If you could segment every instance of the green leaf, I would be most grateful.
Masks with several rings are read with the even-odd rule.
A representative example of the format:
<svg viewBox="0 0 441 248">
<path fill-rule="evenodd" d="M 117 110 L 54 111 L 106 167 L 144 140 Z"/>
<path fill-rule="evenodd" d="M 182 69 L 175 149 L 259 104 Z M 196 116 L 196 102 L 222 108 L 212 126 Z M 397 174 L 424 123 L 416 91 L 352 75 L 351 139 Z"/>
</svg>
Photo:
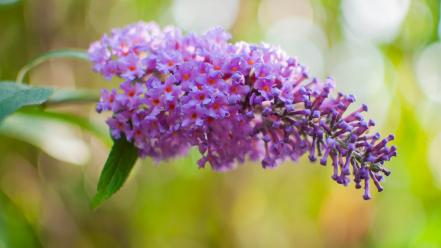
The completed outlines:
<svg viewBox="0 0 441 248">
<path fill-rule="evenodd" d="M 121 137 L 121 138 L 115 141 L 113 146 L 102 171 L 100 177 L 97 187 L 97 192 L 92 200 L 91 205 L 93 209 L 97 208 L 99 205 L 119 190 L 126 180 L 138 157 L 137 150 L 135 146 L 127 141 L 125 137 Z"/>
<path fill-rule="evenodd" d="M 64 50 L 59 50 L 51 51 L 37 57 L 32 60 L 21 69 L 18 74 L 17 77 L 16 81 L 21 83 L 23 80 L 26 74 L 33 68 L 41 64 L 50 59 L 55 58 L 73 58 L 85 60 L 89 60 L 88 55 L 86 51 L 71 49 L 62 49 Z"/>
<path fill-rule="evenodd" d="M 8 5 L 17 3 L 20 1 L 18 0 L 0 0 L 0 6 L 4 5 Z"/>
<path fill-rule="evenodd" d="M 30 87 L 25 85 L 12 82 L 0 82 L 0 122 L 8 115 L 12 113 L 22 107 L 28 105 L 33 105 L 40 104 L 46 101 L 53 92 L 53 90 L 49 88 L 44 88 Z"/>
</svg>

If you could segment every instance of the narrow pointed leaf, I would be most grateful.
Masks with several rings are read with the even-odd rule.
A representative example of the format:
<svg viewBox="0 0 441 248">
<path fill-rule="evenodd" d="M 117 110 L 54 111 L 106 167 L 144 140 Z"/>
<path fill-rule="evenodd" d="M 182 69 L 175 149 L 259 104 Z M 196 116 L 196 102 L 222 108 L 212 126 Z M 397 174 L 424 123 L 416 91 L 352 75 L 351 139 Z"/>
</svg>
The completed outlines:
<svg viewBox="0 0 441 248">
<path fill-rule="evenodd" d="M 40 104 L 46 101 L 53 92 L 53 90 L 49 88 L 43 88 L 31 87 L 26 85 L 20 84 L 13 82 L 0 82 L 0 122 L 8 115 L 19 109 L 24 106 Z"/>
<path fill-rule="evenodd" d="M 126 180 L 130 173 L 138 157 L 137 150 L 134 145 L 128 142 L 125 137 L 121 137 L 121 138 L 115 141 L 102 171 L 100 177 L 97 187 L 97 192 L 92 200 L 91 205 L 93 209 L 97 208 L 100 204 L 110 197 L 119 190 Z"/>
</svg>

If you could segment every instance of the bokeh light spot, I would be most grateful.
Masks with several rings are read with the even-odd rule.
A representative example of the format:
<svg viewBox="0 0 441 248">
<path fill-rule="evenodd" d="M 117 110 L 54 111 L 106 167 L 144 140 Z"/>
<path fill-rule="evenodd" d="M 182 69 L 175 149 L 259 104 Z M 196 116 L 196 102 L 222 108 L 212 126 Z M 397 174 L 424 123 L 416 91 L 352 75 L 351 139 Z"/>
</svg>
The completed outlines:
<svg viewBox="0 0 441 248">
<path fill-rule="evenodd" d="M 415 66 L 416 74 L 420 87 L 430 100 L 438 102 L 441 102 L 441 42 L 437 42 L 425 48 L 417 59 Z"/>
<path fill-rule="evenodd" d="M 399 31 L 400 26 L 406 15 L 410 4 L 410 0 L 343 0 L 341 7 L 345 25 L 358 37 L 379 42 L 390 42 L 395 38 Z"/>
<path fill-rule="evenodd" d="M 326 37 L 321 28 L 308 19 L 299 17 L 291 17 L 276 22 L 268 29 L 265 40 L 271 44 L 280 45 L 288 54 L 299 58 L 301 64 L 306 65 L 311 74 L 321 77 L 324 77 L 324 58 L 323 51 L 327 49 Z"/>
<path fill-rule="evenodd" d="M 236 19 L 239 9 L 239 0 L 212 0 L 208 1 L 202 0 L 175 0 L 171 7 L 173 15 L 178 26 L 180 26 L 184 29 L 192 31 L 204 31 L 213 26 L 221 26 L 228 30 L 232 26 Z"/>
</svg>

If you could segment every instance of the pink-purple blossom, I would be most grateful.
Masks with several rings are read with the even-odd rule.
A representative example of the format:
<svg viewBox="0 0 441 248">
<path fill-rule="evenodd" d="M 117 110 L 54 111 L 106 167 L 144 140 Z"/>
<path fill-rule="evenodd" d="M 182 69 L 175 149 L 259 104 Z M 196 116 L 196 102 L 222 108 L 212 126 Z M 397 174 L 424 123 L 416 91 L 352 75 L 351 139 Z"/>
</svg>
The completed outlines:
<svg viewBox="0 0 441 248">
<path fill-rule="evenodd" d="M 362 113 L 368 111 L 365 104 L 349 114 L 347 110 L 355 100 L 354 96 L 340 93 L 333 96 L 334 82 L 330 77 L 323 82 L 310 77 L 305 67 L 278 48 L 265 44 L 250 44 L 245 42 L 231 43 L 229 34 L 220 28 L 214 28 L 203 34 L 182 34 L 179 29 L 172 27 L 160 28 L 154 23 L 140 22 L 112 32 L 90 46 L 89 53 L 95 70 L 108 79 L 115 77 L 124 79 L 119 90 L 103 91 L 96 111 L 112 111 L 112 115 L 107 121 L 114 139 L 126 138 L 137 147 L 140 157 L 151 157 L 159 161 L 186 154 L 189 148 L 196 147 L 202 155 L 197 165 L 202 168 L 209 164 L 213 169 L 222 171 L 231 169 L 247 160 L 259 160 L 264 168 L 272 168 L 288 159 L 294 161 L 306 153 L 310 161 L 318 161 L 323 165 L 330 164 L 333 169 L 332 179 L 346 187 L 352 178 L 357 188 L 364 188 L 364 200 L 371 197 L 369 187 L 371 180 L 380 192 L 383 188 L 379 183 L 390 173 L 383 164 L 396 154 L 396 147 L 387 145 L 393 138 L 392 134 L 382 139 L 378 133 L 370 134 L 370 128 L 376 124 L 371 120 L 365 120 Z"/>
</svg>

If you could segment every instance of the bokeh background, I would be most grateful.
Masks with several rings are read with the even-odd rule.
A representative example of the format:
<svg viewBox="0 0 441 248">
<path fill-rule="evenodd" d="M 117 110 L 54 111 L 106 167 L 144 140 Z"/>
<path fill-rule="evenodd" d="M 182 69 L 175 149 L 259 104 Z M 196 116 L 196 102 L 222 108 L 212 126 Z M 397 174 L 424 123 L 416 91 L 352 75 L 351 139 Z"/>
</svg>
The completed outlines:
<svg viewBox="0 0 441 248">
<path fill-rule="evenodd" d="M 362 201 L 362 192 L 336 184 L 330 179 L 331 169 L 312 164 L 304 159 L 295 164 L 289 162 L 273 170 L 264 170 L 257 164 L 248 163 L 231 172 L 219 174 L 208 169 L 199 170 L 195 164 L 197 154 L 158 165 L 149 160 L 139 161 L 124 188 L 95 212 L 90 210 L 89 203 L 109 149 L 104 117 L 95 113 L 93 104 L 69 105 L 48 108 L 44 115 L 29 111 L 22 111 L 7 118 L 0 126 L 0 247 L 315 247 L 441 247 L 441 47 L 440 2 L 435 0 L 108 0 L 0 0 L 0 80 L 14 80 L 19 69 L 33 57 L 51 50 L 63 48 L 87 49 L 89 44 L 111 29 L 140 20 L 153 20 L 163 25 L 174 24 L 187 31 L 202 32 L 213 25 L 220 25 L 231 31 L 235 41 L 266 42 L 280 45 L 290 54 L 298 57 L 319 79 L 331 75 L 337 80 L 337 89 L 355 94 L 360 102 L 370 105 L 369 116 L 375 119 L 382 134 L 395 133 L 399 155 L 388 164 L 394 173 L 384 182 L 385 192 L 375 193 L 372 201 Z M 68 59 L 55 59 L 34 69 L 27 79 L 32 85 L 47 85 L 60 88 L 96 90 L 113 85 L 92 72 L 87 62 Z"/>
</svg>

